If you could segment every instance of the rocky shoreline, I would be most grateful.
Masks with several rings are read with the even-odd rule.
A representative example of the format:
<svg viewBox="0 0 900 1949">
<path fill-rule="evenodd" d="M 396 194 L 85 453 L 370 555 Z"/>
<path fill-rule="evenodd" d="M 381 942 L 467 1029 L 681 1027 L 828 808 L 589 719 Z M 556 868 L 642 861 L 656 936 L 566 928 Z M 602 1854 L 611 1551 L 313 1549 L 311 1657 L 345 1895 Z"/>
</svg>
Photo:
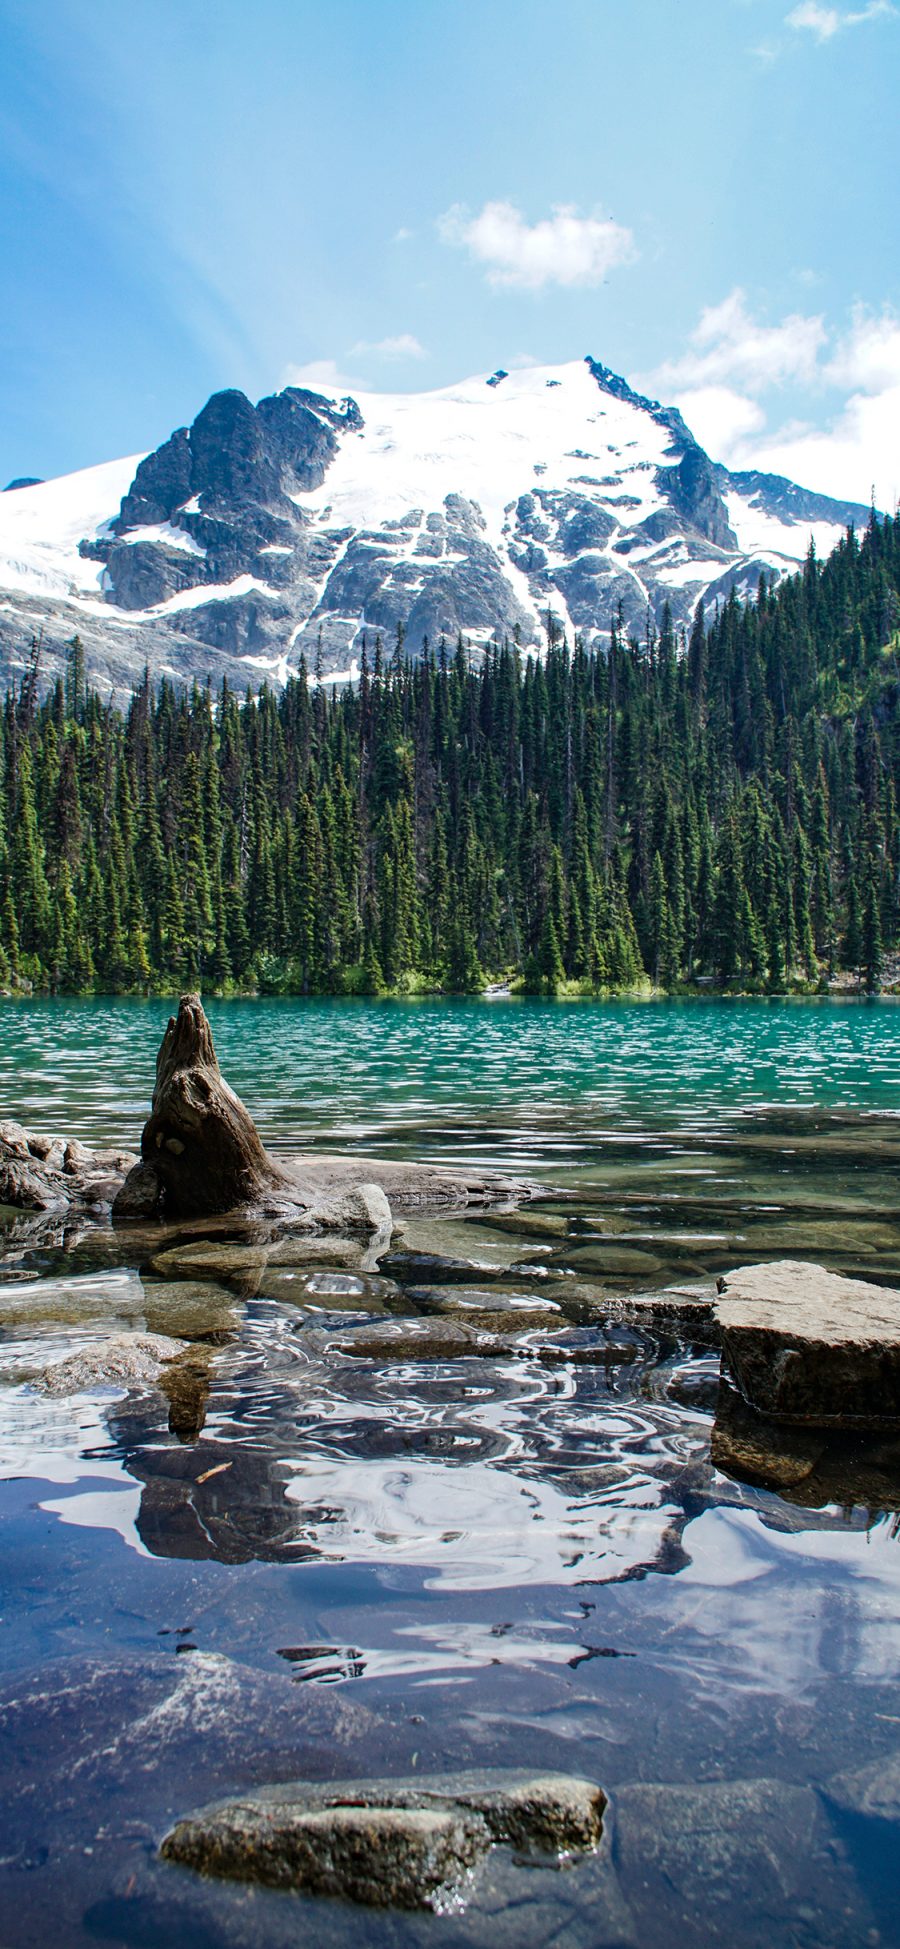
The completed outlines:
<svg viewBox="0 0 900 1949">
<path fill-rule="evenodd" d="M 7 1325 L 59 1320 L 76 1328 L 75 1348 L 18 1377 L 55 1404 L 99 1388 L 113 1388 L 131 1475 L 142 1487 L 136 1531 L 146 1552 L 228 1564 L 282 1560 L 321 1549 L 315 1493 L 303 1507 L 285 1497 L 282 1467 L 293 1419 L 337 1401 L 347 1420 L 348 1478 L 365 1439 L 354 1413 L 377 1399 L 384 1376 L 414 1364 L 459 1392 L 446 1363 L 535 1375 L 552 1390 L 560 1367 L 615 1385 L 627 1367 L 676 1339 L 698 1353 L 696 1451 L 665 1463 L 666 1522 L 617 1573 L 624 1579 L 681 1568 L 683 1527 L 712 1497 L 716 1470 L 736 1508 L 754 1485 L 776 1490 L 786 1510 L 895 1506 L 900 1472 L 900 1293 L 791 1258 L 740 1266 L 717 1278 L 622 1290 L 641 1253 L 608 1235 L 605 1263 L 626 1277 L 592 1276 L 569 1229 L 565 1196 L 506 1177 L 349 1157 L 271 1157 L 246 1110 L 222 1078 L 198 996 L 187 996 L 166 1032 L 140 1155 L 32 1135 L 16 1124 L 0 1124 L 0 1196 L 19 1211 L 27 1248 L 88 1235 L 113 1266 L 140 1266 L 115 1280 L 73 1270 L 62 1306 L 59 1281 L 3 1263 L 0 1311 Z M 683 1885 L 699 1903 L 702 1877 L 734 1878 L 734 1827 L 764 1833 L 776 1880 L 790 1871 L 784 1835 L 798 1821 L 811 1846 L 828 1849 L 831 1823 L 866 1811 L 885 1824 L 899 1820 L 895 1771 L 833 1769 L 820 1793 L 765 1777 L 674 1785 L 653 1774 L 618 1789 L 572 1773 L 502 1769 L 414 1772 L 417 1751 L 372 1762 L 370 1741 L 336 1751 L 339 1781 L 298 1778 L 294 1719 L 277 1770 L 246 1772 L 240 1753 L 221 1778 L 184 1780 L 151 1835 L 160 1861 L 208 1877 L 398 1911 L 478 1912 L 484 1891 L 500 1887 L 514 1908 L 528 1869 L 566 1867 L 588 1879 L 611 1943 L 637 1941 L 622 1887 Z M 255 1307 L 253 1349 L 274 1402 L 290 1370 L 309 1375 L 308 1394 L 294 1393 L 267 1446 L 227 1438 L 207 1408 Z M 377 1444 L 405 1470 L 417 1445 L 466 1469 L 490 1449 L 491 1429 L 448 1430 L 440 1413 L 411 1432 L 383 1409 Z M 222 1685 L 225 1663 L 186 1641 L 183 1683 Z M 148 1399 L 176 1442 L 147 1443 L 128 1419 Z M 633 1656 L 592 1638 L 584 1657 Z M 565 1465 L 571 1483 L 583 1465 L 576 1441 Z M 194 1874 L 174 1878 L 188 1907 Z"/>
</svg>

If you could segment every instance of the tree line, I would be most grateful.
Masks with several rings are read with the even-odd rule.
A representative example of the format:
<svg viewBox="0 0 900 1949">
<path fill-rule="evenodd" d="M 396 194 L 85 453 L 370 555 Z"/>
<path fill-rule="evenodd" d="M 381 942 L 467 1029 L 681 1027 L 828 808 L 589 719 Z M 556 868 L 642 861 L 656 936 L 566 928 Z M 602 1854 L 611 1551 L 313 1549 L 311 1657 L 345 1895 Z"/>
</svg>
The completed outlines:
<svg viewBox="0 0 900 1949">
<path fill-rule="evenodd" d="M 566 642 L 549 615 L 547 651 L 539 660 L 504 640 L 473 657 L 464 643 L 370 645 L 352 689 L 292 676 L 280 694 L 144 681 L 122 710 L 88 686 L 79 639 L 70 645 L 65 679 L 41 696 L 35 669 L 4 697 L 0 728 L 0 983 L 61 992 L 147 992 L 200 984 L 218 992 L 476 992 L 488 978 L 509 978 L 536 992 L 625 990 L 648 981 L 667 991 L 699 981 L 759 992 L 818 984 L 843 968 L 874 992 L 900 935 L 900 660 L 900 518 L 872 519 L 863 537 L 850 531 L 832 554 L 743 604 L 734 596 L 679 638 L 668 613 L 638 641 L 614 618 L 607 650 Z"/>
</svg>

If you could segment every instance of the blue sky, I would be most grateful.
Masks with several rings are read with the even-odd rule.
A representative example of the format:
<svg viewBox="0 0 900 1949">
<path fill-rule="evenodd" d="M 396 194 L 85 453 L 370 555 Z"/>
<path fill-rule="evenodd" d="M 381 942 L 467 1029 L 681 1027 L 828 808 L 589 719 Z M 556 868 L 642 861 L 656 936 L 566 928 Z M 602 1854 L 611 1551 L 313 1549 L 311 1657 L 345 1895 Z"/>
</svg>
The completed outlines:
<svg viewBox="0 0 900 1949">
<path fill-rule="evenodd" d="M 594 356 L 681 407 L 711 451 L 737 465 L 773 465 L 812 485 L 893 504 L 900 491 L 900 260 L 898 241 L 900 3 L 802 0 L 216 0 L 0 0 L 0 338 L 0 476 L 56 473 L 154 445 L 220 386 L 240 385 L 255 398 L 297 376 L 329 386 L 406 390 L 437 386 L 501 364 Z"/>
</svg>

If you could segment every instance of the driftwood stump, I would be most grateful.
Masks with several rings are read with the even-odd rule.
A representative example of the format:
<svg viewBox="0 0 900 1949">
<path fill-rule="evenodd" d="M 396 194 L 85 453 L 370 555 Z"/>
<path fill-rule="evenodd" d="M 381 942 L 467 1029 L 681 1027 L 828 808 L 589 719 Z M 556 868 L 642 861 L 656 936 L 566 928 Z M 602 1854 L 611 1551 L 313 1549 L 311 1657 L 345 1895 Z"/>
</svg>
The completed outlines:
<svg viewBox="0 0 900 1949">
<path fill-rule="evenodd" d="M 177 1018 L 170 1018 L 159 1052 L 151 1113 L 141 1136 L 141 1165 L 127 1177 L 113 1208 L 115 1215 L 147 1214 L 162 1207 L 168 1217 L 210 1216 L 278 1196 L 300 1204 L 299 1192 L 280 1165 L 265 1151 L 251 1116 L 221 1075 L 209 1024 L 197 993 L 181 997 Z"/>
</svg>

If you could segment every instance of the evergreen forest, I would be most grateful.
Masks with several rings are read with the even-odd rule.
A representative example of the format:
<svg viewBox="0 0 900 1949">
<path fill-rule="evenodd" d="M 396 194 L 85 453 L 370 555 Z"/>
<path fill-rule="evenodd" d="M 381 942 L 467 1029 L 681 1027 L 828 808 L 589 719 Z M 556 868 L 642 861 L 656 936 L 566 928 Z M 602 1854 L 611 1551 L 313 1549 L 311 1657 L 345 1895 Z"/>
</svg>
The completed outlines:
<svg viewBox="0 0 900 1949">
<path fill-rule="evenodd" d="M 834 552 L 742 605 L 734 596 L 679 639 L 667 614 L 638 641 L 615 622 L 607 650 L 565 642 L 548 616 L 546 653 L 539 659 L 499 641 L 476 656 L 463 644 L 369 646 L 357 685 L 330 688 L 301 672 L 279 694 L 144 683 L 121 710 L 88 687 L 79 639 L 70 645 L 65 682 L 42 690 L 38 658 L 3 702 L 0 744 L 0 980 L 5 988 L 74 992 L 155 992 L 200 985 L 213 992 L 475 992 L 491 979 L 546 993 L 685 987 L 699 982 L 752 993 L 821 986 L 841 970 L 871 993 L 892 976 L 889 958 L 900 945 L 900 518 L 872 518 L 863 536 L 849 532 Z"/>
</svg>

